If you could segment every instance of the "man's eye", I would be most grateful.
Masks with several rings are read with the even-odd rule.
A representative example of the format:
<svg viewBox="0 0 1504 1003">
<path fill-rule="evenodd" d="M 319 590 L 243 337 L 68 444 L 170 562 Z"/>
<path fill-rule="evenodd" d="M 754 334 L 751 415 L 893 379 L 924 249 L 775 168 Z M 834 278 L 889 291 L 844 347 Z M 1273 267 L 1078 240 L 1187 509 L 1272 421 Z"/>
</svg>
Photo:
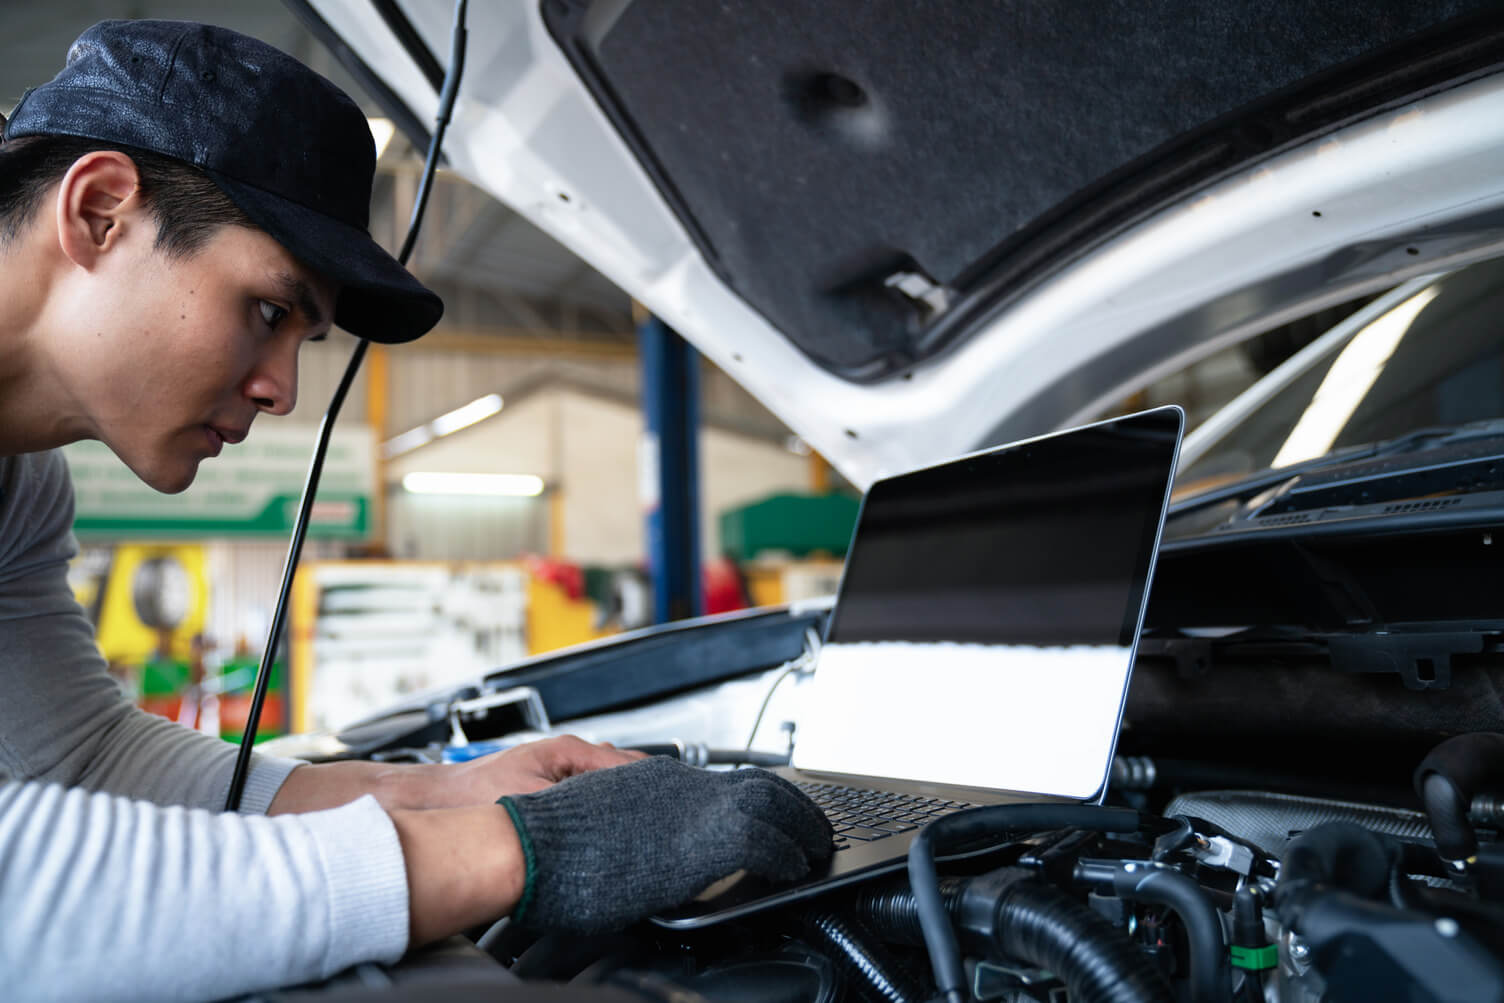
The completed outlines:
<svg viewBox="0 0 1504 1003">
<path fill-rule="evenodd" d="M 258 303 L 262 318 L 269 327 L 275 328 L 287 315 L 288 311 L 274 304 L 261 299 Z"/>
</svg>

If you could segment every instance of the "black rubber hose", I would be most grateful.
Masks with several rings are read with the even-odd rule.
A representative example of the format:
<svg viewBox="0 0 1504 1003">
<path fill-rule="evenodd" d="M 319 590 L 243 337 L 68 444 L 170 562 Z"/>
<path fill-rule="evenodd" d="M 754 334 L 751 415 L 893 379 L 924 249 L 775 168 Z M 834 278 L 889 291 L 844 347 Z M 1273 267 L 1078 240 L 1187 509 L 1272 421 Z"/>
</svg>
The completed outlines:
<svg viewBox="0 0 1504 1003">
<path fill-rule="evenodd" d="M 839 969 L 850 978 L 855 978 L 869 994 L 888 1003 L 918 1003 L 928 995 L 906 972 L 883 959 L 873 948 L 874 937 L 859 921 L 830 912 L 820 912 L 804 917 L 807 932 L 834 957 Z"/>
<path fill-rule="evenodd" d="M 1106 919 L 1025 870 L 1009 869 L 975 879 L 948 879 L 941 883 L 941 896 L 971 951 L 999 960 L 1014 959 L 1048 970 L 1064 982 L 1072 1000 L 1087 1003 L 1170 1003 L 1174 996 L 1154 962 Z M 854 901 L 853 911 L 871 924 L 880 937 L 901 943 L 923 943 L 916 898 L 902 887 L 864 890 Z M 974 928 L 967 917 L 987 918 Z"/>
<path fill-rule="evenodd" d="M 1187 932 L 1191 959 L 1190 973 L 1191 999 L 1196 1003 L 1231 1003 L 1231 963 L 1219 915 L 1196 881 L 1175 870 L 1137 867 L 1129 863 L 1123 866 L 1114 878 L 1114 890 L 1122 898 L 1168 906 L 1179 916 Z"/>
<path fill-rule="evenodd" d="M 1279 879 L 1273 894 L 1273 903 L 1281 924 L 1300 933 L 1305 909 L 1332 890 L 1340 890 L 1372 902 L 1387 901 L 1392 893 L 1391 877 L 1399 858 L 1399 850 L 1376 834 L 1352 823 L 1332 822 L 1315 827 L 1292 840 L 1286 849 Z"/>
<path fill-rule="evenodd" d="M 1493 733 L 1473 733 L 1453 737 L 1434 748 L 1421 763 L 1414 776 L 1414 786 L 1423 803 L 1432 827 L 1438 851 L 1447 861 L 1467 861 L 1477 853 L 1478 843 L 1468 813 L 1474 796 L 1504 783 L 1504 735 Z"/>
<path fill-rule="evenodd" d="M 1080 828 L 1111 832 L 1137 832 L 1144 820 L 1137 811 L 1091 805 L 1032 803 L 988 806 L 966 810 L 939 819 L 922 828 L 910 847 L 908 858 L 909 877 L 939 991 L 948 1003 L 964 1003 L 965 974 L 956 938 L 941 897 L 935 867 L 935 853 L 951 843 L 982 838 L 1000 838 L 1013 832 L 1035 832 L 1066 828 Z"/>
<path fill-rule="evenodd" d="M 867 886 L 853 898 L 851 911 L 871 926 L 875 933 L 886 942 L 924 947 L 924 938 L 916 897 L 906 884 Z M 946 914 L 954 920 L 958 918 L 962 900 L 970 884 L 969 878 L 947 878 L 939 881 L 939 890 Z"/>
<path fill-rule="evenodd" d="M 1071 999 L 1092 1003 L 1167 1003 L 1174 998 L 1159 969 L 1135 944 L 1103 918 L 1053 886 L 1034 881 L 1018 882 L 998 908 L 996 945 L 1003 955 L 1028 961 L 1055 974 L 1067 984 Z"/>
<path fill-rule="evenodd" d="M 1397 858 L 1397 851 L 1378 835 L 1354 823 L 1332 822 L 1314 827 L 1292 840 L 1286 848 L 1279 879 L 1274 895 L 1274 904 L 1283 925 L 1298 929 L 1301 908 L 1314 894 L 1318 895 L 1328 888 L 1337 888 L 1371 901 L 1384 901 L 1389 890 L 1389 879 Z"/>
</svg>

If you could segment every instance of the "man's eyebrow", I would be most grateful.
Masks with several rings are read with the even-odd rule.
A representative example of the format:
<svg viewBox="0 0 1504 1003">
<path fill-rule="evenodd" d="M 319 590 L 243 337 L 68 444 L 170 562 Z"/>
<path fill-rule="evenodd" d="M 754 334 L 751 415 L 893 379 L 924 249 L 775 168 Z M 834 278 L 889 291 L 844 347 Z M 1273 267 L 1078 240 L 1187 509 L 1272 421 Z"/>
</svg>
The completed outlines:
<svg viewBox="0 0 1504 1003">
<path fill-rule="evenodd" d="M 287 296 L 303 314 L 310 327 L 321 327 L 326 323 L 326 319 L 318 303 L 310 284 L 290 272 L 277 272 L 273 278 L 282 287 Z"/>
</svg>

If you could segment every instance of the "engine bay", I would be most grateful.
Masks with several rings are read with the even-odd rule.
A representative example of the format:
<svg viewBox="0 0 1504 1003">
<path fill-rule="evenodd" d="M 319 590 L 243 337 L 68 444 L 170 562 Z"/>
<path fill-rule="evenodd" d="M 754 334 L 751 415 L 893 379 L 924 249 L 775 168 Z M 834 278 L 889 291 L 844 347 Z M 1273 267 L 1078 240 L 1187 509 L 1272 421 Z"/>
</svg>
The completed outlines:
<svg viewBox="0 0 1504 1003">
<path fill-rule="evenodd" d="M 1260 704 L 1235 664 L 1187 674 L 1152 647 L 1141 655 L 1104 805 L 995 805 L 957 813 L 927 827 L 935 908 L 926 913 L 912 855 L 907 869 L 697 930 L 647 923 L 608 937 L 538 936 L 504 921 L 470 939 L 523 980 L 623 988 L 648 999 L 835 1001 L 1255 1001 L 1494 1000 L 1504 998 L 1504 796 L 1504 735 L 1439 735 L 1419 749 L 1417 729 L 1386 743 L 1377 724 L 1366 737 L 1351 724 L 1366 699 L 1391 708 L 1436 694 L 1408 690 L 1395 675 L 1354 674 L 1328 665 L 1302 667 L 1309 694 L 1345 702 L 1348 715 L 1324 732 L 1301 725 L 1320 708 L 1294 708 L 1284 733 L 1258 743 L 1240 733 L 1218 743 L 1193 719 L 1195 708 Z M 825 609 L 814 606 L 685 624 L 526 663 L 443 699 L 422 701 L 323 741 L 325 757 L 427 762 L 458 761 L 549 733 L 572 731 L 713 769 L 787 763 L 804 644 L 820 626 Z M 1486 684 L 1489 670 L 1464 664 L 1441 694 Z M 1178 736 L 1162 704 L 1193 708 Z M 671 739 L 671 729 L 709 742 Z M 951 946 L 934 948 L 939 927 Z M 752 741 L 742 745 L 753 707 Z"/>
<path fill-rule="evenodd" d="M 1426 812 L 1262 791 L 1215 790 L 1184 793 L 1160 805 L 1152 794 L 1152 760 L 1118 760 L 1124 806 L 1001 805 L 947 817 L 958 848 L 972 852 L 938 866 L 937 894 L 953 944 L 949 982 L 926 945 L 924 911 L 911 874 L 882 878 L 808 902 L 692 933 L 652 926 L 598 939 L 531 936 L 503 925 L 480 938 L 481 945 L 523 979 L 675 988 L 713 1000 L 1131 1000 L 1254 1001 L 1497 999 L 1504 990 L 1504 912 L 1499 899 L 1504 860 L 1493 831 L 1498 807 L 1476 793 L 1480 760 L 1504 766 L 1504 738 L 1470 734 L 1440 745 L 1419 772 Z"/>
</svg>

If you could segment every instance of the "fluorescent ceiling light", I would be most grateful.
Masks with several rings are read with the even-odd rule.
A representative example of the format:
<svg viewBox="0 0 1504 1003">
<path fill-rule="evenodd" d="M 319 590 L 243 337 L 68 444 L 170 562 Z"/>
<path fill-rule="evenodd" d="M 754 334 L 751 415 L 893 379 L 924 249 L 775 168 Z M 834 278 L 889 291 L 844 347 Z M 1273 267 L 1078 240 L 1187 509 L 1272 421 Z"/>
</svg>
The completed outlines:
<svg viewBox="0 0 1504 1003">
<path fill-rule="evenodd" d="M 438 417 L 430 422 L 428 428 L 435 437 L 444 436 L 485 419 L 501 411 L 503 406 L 502 396 L 493 393 Z"/>
<path fill-rule="evenodd" d="M 395 125 L 390 119 L 379 117 L 368 117 L 367 121 L 375 143 L 376 157 L 378 161 L 389 145 L 395 133 Z"/>
<path fill-rule="evenodd" d="M 403 476 L 403 488 L 411 493 L 428 494 L 506 496 L 531 497 L 542 493 L 544 486 L 542 478 L 531 475 L 431 472 L 414 472 Z"/>
<path fill-rule="evenodd" d="M 1364 398 L 1372 388 L 1417 316 L 1439 293 L 1439 287 L 1433 286 L 1420 292 L 1370 323 L 1357 333 L 1336 358 L 1317 391 L 1274 459 L 1272 467 L 1279 468 L 1323 455 L 1329 451 Z"/>
<path fill-rule="evenodd" d="M 423 425 L 403 433 L 385 442 L 382 447 L 384 455 L 387 459 L 409 452 L 440 437 L 445 436 L 499 413 L 503 407 L 503 397 L 493 393 L 440 416 Z"/>
<path fill-rule="evenodd" d="M 426 425 L 405 432 L 384 443 L 383 448 L 385 455 L 389 458 L 415 449 L 433 440 L 433 436 Z"/>
</svg>

